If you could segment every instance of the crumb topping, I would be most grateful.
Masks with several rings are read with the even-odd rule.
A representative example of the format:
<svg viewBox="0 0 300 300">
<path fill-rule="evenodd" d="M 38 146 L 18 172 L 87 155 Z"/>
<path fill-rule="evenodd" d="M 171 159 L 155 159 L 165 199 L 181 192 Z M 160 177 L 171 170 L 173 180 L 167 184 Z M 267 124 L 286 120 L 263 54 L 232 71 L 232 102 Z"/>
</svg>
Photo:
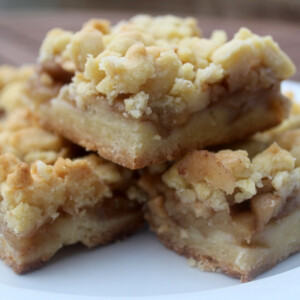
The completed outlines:
<svg viewBox="0 0 300 300">
<path fill-rule="evenodd" d="M 115 30 L 119 31 L 119 27 L 120 28 L 132 25 L 140 30 L 148 33 L 152 35 L 156 39 L 177 40 L 186 37 L 201 36 L 201 31 L 198 27 L 195 19 L 190 17 L 184 18 L 180 18 L 172 15 L 160 16 L 154 18 L 150 16 L 146 15 L 137 15 L 127 22 L 121 22 L 115 26 Z"/>
<path fill-rule="evenodd" d="M 0 165 L 1 169 L 0 184 L 0 211 L 3 216 L 5 224 L 9 230 L 21 237 L 29 237 L 44 224 L 56 218 L 61 214 L 78 215 L 85 214 L 89 208 L 93 208 L 105 198 L 113 198 L 115 191 L 128 189 L 128 194 L 132 203 L 136 202 L 144 197 L 141 190 L 128 183 L 131 179 L 132 173 L 125 169 L 104 160 L 95 154 L 91 154 L 85 157 L 71 160 L 71 159 L 59 157 L 54 164 L 48 164 L 40 160 L 35 161 L 30 165 L 21 161 L 14 155 L 8 153 L 0 155 Z"/>
<path fill-rule="evenodd" d="M 12 66 L 5 65 L 0 67 L 0 108 L 6 110 L 4 111 L 11 112 L 17 108 L 24 107 L 26 102 L 26 86 L 29 78 L 33 75 L 34 71 L 33 66 L 27 65 L 23 66 L 19 68 L 12 67 Z"/>
<path fill-rule="evenodd" d="M 25 65 L 20 67 L 19 68 L 8 65 L 4 65 L 0 66 L 0 90 L 7 85 L 12 82 L 19 81 L 23 81 L 27 79 L 32 75 L 33 71 L 33 66 L 29 65 Z"/>
<path fill-rule="evenodd" d="M 102 101 L 107 100 L 110 106 L 123 101 L 123 115 L 138 119 L 143 118 L 155 119 L 160 114 L 167 110 L 175 114 L 187 110 L 191 112 L 203 109 L 215 100 L 217 92 L 211 89 L 211 85 L 220 85 L 219 90 L 223 90 L 222 83 L 225 79 L 228 92 L 238 90 L 247 78 L 248 89 L 257 89 L 258 85 L 267 88 L 292 75 L 295 69 L 291 61 L 280 49 L 270 36 L 262 37 L 254 34 L 246 28 L 241 28 L 229 42 L 224 31 L 215 31 L 209 39 L 203 37 L 195 19 L 170 16 L 151 17 L 142 15 L 120 23 L 112 27 L 104 20 L 92 20 L 85 24 L 81 30 L 76 33 L 55 29 L 50 32 L 45 39 L 41 48 L 39 61 L 42 65 L 48 61 L 59 63 L 65 70 L 76 72 L 69 87 L 70 92 L 76 90 L 76 104 L 83 108 L 92 96 Z"/>
<path fill-rule="evenodd" d="M 60 157 L 65 157 L 72 154 L 72 149 L 71 144 L 64 139 L 52 133 L 46 131 L 39 127 L 37 122 L 28 109 L 19 109 L 9 114 L 0 121 L 0 148 L 1 154 L 10 153 L 14 155 L 23 161 L 30 164 L 35 161 L 40 160 L 46 163 L 51 164 L 55 162 Z"/>
<path fill-rule="evenodd" d="M 2 174 L 1 187 L 1 196 L 0 209 L 4 216 L 4 220 L 9 229 L 21 236 L 28 236 L 44 223 L 48 221 L 53 215 L 60 214 L 60 211 L 71 214 L 82 212 L 84 213 L 85 208 L 96 204 L 101 197 L 111 197 L 112 193 L 109 187 L 111 181 L 102 179 L 97 172 L 102 167 L 95 164 L 91 160 L 83 159 L 72 160 L 60 158 L 56 161 L 54 165 L 48 165 L 41 161 L 34 162 L 31 166 L 18 160 L 16 157 L 10 154 L 4 154 L 0 156 L 0 165 L 9 165 L 10 167 Z"/>
<path fill-rule="evenodd" d="M 275 143 L 260 153 L 250 160 L 246 151 L 241 151 L 223 150 L 216 153 L 205 151 L 195 151 L 189 154 L 183 159 L 172 166 L 162 177 L 164 183 L 170 188 L 174 189 L 179 201 L 183 204 L 187 204 L 192 210 L 196 217 L 210 218 L 215 212 L 230 212 L 233 205 L 242 203 L 249 199 L 253 214 L 258 218 L 259 228 L 268 223 L 271 218 L 278 215 L 287 199 L 295 189 L 299 189 L 300 185 L 300 170 L 295 164 L 295 159 L 290 152 L 281 148 Z"/>
</svg>

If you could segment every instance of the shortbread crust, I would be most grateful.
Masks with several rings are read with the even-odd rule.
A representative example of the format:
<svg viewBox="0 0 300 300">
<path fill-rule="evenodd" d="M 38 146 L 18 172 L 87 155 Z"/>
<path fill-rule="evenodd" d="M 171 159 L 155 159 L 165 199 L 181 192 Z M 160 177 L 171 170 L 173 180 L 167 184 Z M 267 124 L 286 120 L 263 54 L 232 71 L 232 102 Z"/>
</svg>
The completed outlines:
<svg viewBox="0 0 300 300">
<path fill-rule="evenodd" d="M 289 103 L 280 92 L 280 82 L 294 74 L 294 67 L 290 60 L 270 37 L 260 37 L 243 28 L 229 42 L 225 33 L 221 31 L 214 32 L 210 39 L 203 38 L 195 20 L 166 17 L 153 18 L 145 16 L 140 16 L 112 27 L 104 20 L 91 20 L 77 33 L 55 29 L 47 35 L 41 48 L 39 60 L 40 67 L 39 76 L 49 76 L 55 85 L 62 85 L 58 96 L 49 101 L 49 97 L 41 97 L 38 89 L 31 88 L 33 94 L 31 98 L 38 98 L 37 105 L 42 124 L 90 150 L 95 150 L 105 158 L 129 168 L 135 169 L 177 158 L 191 150 L 241 139 L 254 133 L 279 124 L 288 115 Z"/>
</svg>

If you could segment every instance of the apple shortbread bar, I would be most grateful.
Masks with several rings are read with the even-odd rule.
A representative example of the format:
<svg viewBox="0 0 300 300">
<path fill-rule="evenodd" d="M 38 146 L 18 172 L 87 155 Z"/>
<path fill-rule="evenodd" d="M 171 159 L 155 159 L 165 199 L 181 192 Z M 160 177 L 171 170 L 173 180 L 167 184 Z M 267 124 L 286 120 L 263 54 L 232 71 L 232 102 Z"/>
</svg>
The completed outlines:
<svg viewBox="0 0 300 300">
<path fill-rule="evenodd" d="M 292 155 L 300 148 L 300 129 L 294 129 L 285 132 L 270 146 L 250 159 L 247 152 L 243 150 L 222 150 L 215 153 L 204 150 L 191 152 L 181 160 L 172 165 L 162 176 L 148 172 L 141 181 L 141 185 L 147 190 L 151 198 L 147 207 L 147 216 L 152 228 L 161 240 L 167 247 L 188 258 L 190 263 L 206 271 L 222 272 L 240 279 L 244 282 L 251 280 L 258 275 L 272 267 L 290 255 L 300 250 L 300 157 Z"/>
<path fill-rule="evenodd" d="M 23 273 L 39 267 L 48 260 L 63 246 L 77 243 L 81 243 L 88 247 L 106 244 L 137 230 L 143 223 L 140 200 L 144 196 L 136 186 L 133 172 L 109 162 L 94 154 L 87 154 L 78 158 L 78 148 L 60 137 L 41 129 L 32 115 L 28 110 L 22 109 L 10 113 L 0 121 L 0 222 L 1 226 L 0 237 L 0 257 L 18 273 Z"/>
<path fill-rule="evenodd" d="M 136 169 L 181 157 L 190 150 L 235 141 L 278 124 L 289 114 L 289 101 L 280 93 L 280 82 L 293 74 L 295 68 L 290 60 L 280 49 L 270 36 L 261 37 L 244 28 L 240 29 L 231 40 L 227 39 L 226 32 L 216 30 L 209 39 L 204 38 L 194 19 L 190 18 L 138 16 L 130 20 L 111 27 L 106 20 L 92 20 L 85 24 L 79 32 L 74 33 L 58 29 L 50 31 L 41 46 L 38 71 L 29 86 L 43 125 L 51 128 L 76 143 L 90 150 L 95 150 L 103 157 L 128 168 Z M 52 86 L 58 95 L 50 97 L 48 91 Z"/>
</svg>

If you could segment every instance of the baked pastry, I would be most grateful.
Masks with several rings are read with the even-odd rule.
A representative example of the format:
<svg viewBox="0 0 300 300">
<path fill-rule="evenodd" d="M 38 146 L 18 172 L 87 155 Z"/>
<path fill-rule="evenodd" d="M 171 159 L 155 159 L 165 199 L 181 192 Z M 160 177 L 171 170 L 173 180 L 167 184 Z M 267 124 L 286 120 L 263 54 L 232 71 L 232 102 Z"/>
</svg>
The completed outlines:
<svg viewBox="0 0 300 300">
<path fill-rule="evenodd" d="M 144 195 L 135 183 L 135 174 L 131 171 L 104 160 L 95 154 L 88 154 L 66 140 L 54 134 L 40 128 L 35 118 L 28 109 L 22 107 L 4 115 L 0 121 L 0 222 L 1 229 L 0 238 L 0 258 L 18 273 L 28 272 L 40 266 L 49 259 L 63 246 L 77 243 L 81 243 L 88 247 L 106 244 L 126 236 L 140 228 L 143 223 L 143 218 L 140 201 L 144 200 Z M 0 104 L 5 108 L 8 102 L 4 102 L 0 94 Z"/>
<path fill-rule="evenodd" d="M 49 32 L 41 46 L 38 71 L 30 87 L 42 124 L 53 129 L 63 136 L 88 149 L 97 151 L 103 157 L 128 168 L 135 169 L 179 158 L 190 150 L 235 141 L 278 124 L 287 117 L 289 110 L 289 102 L 280 92 L 280 82 L 293 74 L 295 68 L 290 60 L 280 49 L 271 37 L 261 37 L 244 28 L 240 29 L 231 40 L 227 41 L 226 32 L 216 30 L 209 39 L 203 38 L 195 20 L 190 18 L 138 16 L 128 21 L 122 22 L 112 27 L 104 20 L 91 20 L 77 33 L 56 29 Z M 51 90 L 56 92 L 51 95 L 40 91 Z"/>
<path fill-rule="evenodd" d="M 173 165 L 161 176 L 148 172 L 141 181 L 143 188 L 148 191 L 151 199 L 147 206 L 147 217 L 152 229 L 166 246 L 179 254 L 186 256 L 192 265 L 206 271 L 222 272 L 232 276 L 240 278 L 242 282 L 248 281 L 270 268 L 293 253 L 300 251 L 300 196 L 300 159 L 299 155 L 300 139 L 300 129 L 293 129 L 282 133 L 276 142 L 250 159 L 246 150 L 222 150 L 215 153 L 203 150 L 191 152 L 181 160 Z"/>
</svg>

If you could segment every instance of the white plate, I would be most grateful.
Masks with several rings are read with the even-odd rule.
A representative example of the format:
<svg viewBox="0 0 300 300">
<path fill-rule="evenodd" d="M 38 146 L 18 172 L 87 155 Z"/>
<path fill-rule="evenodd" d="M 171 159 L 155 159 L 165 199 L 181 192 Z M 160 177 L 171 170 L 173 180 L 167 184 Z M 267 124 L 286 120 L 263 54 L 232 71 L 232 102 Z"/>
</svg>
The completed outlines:
<svg viewBox="0 0 300 300">
<path fill-rule="evenodd" d="M 17 275 L 1 261 L 0 264 L 0 299 L 36 299 L 43 300 L 54 299 L 58 300 L 97 299 L 118 299 L 123 298 L 146 299 L 198 299 L 206 297 L 210 299 L 241 299 L 245 300 L 254 298 L 275 299 L 296 299 L 295 296 L 300 294 L 299 282 L 300 274 L 300 253 L 289 258 L 251 282 L 242 284 L 238 280 L 219 274 L 202 272 L 197 269 L 188 266 L 185 258 L 179 256 L 163 247 L 152 233 L 146 230 L 124 241 L 104 247 L 88 250 L 81 246 L 69 247 L 61 251 L 41 269 L 25 275 Z M 283 84 L 283 89 L 293 91 L 296 99 L 300 102 L 300 83 L 290 81 Z"/>
</svg>

